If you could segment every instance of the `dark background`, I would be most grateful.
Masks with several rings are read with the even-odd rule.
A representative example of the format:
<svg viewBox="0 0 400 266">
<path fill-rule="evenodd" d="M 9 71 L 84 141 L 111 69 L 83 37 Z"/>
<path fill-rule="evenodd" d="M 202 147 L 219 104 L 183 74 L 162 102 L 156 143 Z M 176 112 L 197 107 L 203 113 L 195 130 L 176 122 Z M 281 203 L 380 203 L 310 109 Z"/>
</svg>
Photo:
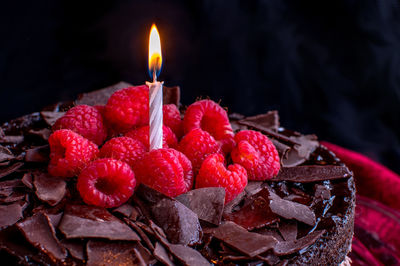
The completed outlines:
<svg viewBox="0 0 400 266">
<path fill-rule="evenodd" d="M 363 153 L 400 173 L 400 3 L 393 0 L 370 0 L 356 1 L 346 0 L 324 1 L 253 0 L 153 1 L 3 1 L 0 5 L 0 86 L 1 90 L 0 123 L 27 113 L 40 110 L 43 106 L 62 100 L 72 99 L 79 93 L 104 87 L 122 80 L 138 85 L 149 79 L 147 75 L 147 45 L 150 26 L 155 21 L 161 34 L 164 64 L 161 76 L 166 85 L 181 85 L 183 104 L 191 104 L 199 95 L 219 100 L 232 111 L 251 115 L 278 108 L 283 126 L 307 133 L 316 133 L 323 139 Z"/>
</svg>

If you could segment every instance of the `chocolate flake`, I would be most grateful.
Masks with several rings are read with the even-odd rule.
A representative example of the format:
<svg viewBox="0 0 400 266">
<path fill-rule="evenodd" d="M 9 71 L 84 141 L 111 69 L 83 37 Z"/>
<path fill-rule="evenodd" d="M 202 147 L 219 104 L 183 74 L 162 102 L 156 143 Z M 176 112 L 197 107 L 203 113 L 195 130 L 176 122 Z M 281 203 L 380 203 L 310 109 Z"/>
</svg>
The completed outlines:
<svg viewBox="0 0 400 266">
<path fill-rule="evenodd" d="M 302 238 L 296 240 L 279 242 L 275 245 L 274 249 L 274 253 L 279 256 L 288 255 L 299 251 L 314 244 L 325 232 L 325 230 L 317 230 L 319 231 L 315 231 L 308 234 Z"/>
<path fill-rule="evenodd" d="M 29 242 L 34 246 L 40 250 L 48 255 L 51 259 L 64 261 L 67 255 L 66 251 L 60 244 L 55 235 L 54 227 L 53 229 L 48 218 L 45 214 L 39 212 L 21 222 L 18 223 L 17 226 L 21 231 Z"/>
<path fill-rule="evenodd" d="M 0 229 L 2 229 L 6 227 L 14 224 L 22 218 L 23 218 L 22 207 L 19 203 L 12 203 L 14 204 L 6 205 L 0 205 Z"/>
<path fill-rule="evenodd" d="M 66 113 L 64 112 L 46 111 L 39 112 L 43 118 L 49 126 L 53 126 L 56 121 Z"/>
<path fill-rule="evenodd" d="M 164 85 L 163 92 L 163 103 L 166 104 L 174 104 L 178 107 L 179 107 L 180 99 L 180 88 L 179 86 L 169 87 L 165 87 Z"/>
<path fill-rule="evenodd" d="M 169 244 L 168 248 L 173 255 L 184 265 L 190 266 L 194 265 L 199 266 L 210 266 L 210 263 L 196 250 L 186 246 L 177 244 Z"/>
<path fill-rule="evenodd" d="M 107 102 L 110 96 L 115 92 L 121 89 L 129 87 L 134 85 L 122 81 L 118 83 L 107 87 L 102 89 L 97 90 L 79 95 L 77 100 L 75 102 L 76 105 L 89 105 L 93 106 L 98 105 L 105 105 Z"/>
<path fill-rule="evenodd" d="M 152 260 L 151 256 L 139 243 L 131 242 L 124 242 L 118 241 L 114 242 L 89 240 L 87 244 L 87 251 L 88 259 L 87 264 L 88 266 L 93 265 L 93 266 L 104 265 L 122 265 L 127 266 L 132 265 L 138 265 L 140 261 L 135 254 L 134 249 L 137 249 L 140 254 L 141 258 L 148 266 Z"/>
<path fill-rule="evenodd" d="M 281 163 L 285 167 L 293 167 L 301 164 L 310 158 L 311 153 L 319 146 L 319 142 L 317 141 L 317 137 L 314 135 L 302 135 L 298 136 L 291 136 L 290 138 L 295 144 L 286 154 Z"/>
<path fill-rule="evenodd" d="M 279 217 L 271 211 L 269 204 L 269 193 L 267 189 L 263 189 L 246 201 L 245 205 L 238 211 L 227 214 L 224 215 L 224 219 L 235 223 L 243 227 L 248 230 L 258 229 L 273 223 L 279 221 Z"/>
<path fill-rule="evenodd" d="M 30 129 L 28 133 L 32 135 L 37 136 L 46 141 L 47 141 L 50 136 L 52 132 L 51 130 L 47 128 L 43 128 L 43 129 L 36 130 Z"/>
<path fill-rule="evenodd" d="M 49 149 L 49 145 L 43 145 L 45 146 L 41 146 L 33 148 L 26 150 L 25 159 L 26 162 L 39 162 L 37 163 L 48 162 L 49 160 L 49 154 L 50 150 Z"/>
<path fill-rule="evenodd" d="M 59 226 L 60 231 L 68 238 L 105 238 L 111 240 L 118 240 L 139 241 L 140 239 L 138 235 L 127 225 L 109 213 L 106 209 L 92 206 L 80 205 L 71 205 L 66 207 L 64 214 Z"/>
<path fill-rule="evenodd" d="M 289 219 L 295 219 L 311 226 L 315 225 L 316 218 L 314 213 L 308 206 L 280 198 L 279 196 L 274 193 L 270 191 L 269 200 L 270 198 L 270 207 L 273 212 L 278 215 L 284 218 Z"/>
<path fill-rule="evenodd" d="M 154 250 L 154 246 L 148 237 L 138 225 L 132 221 L 126 218 L 124 218 L 124 221 L 136 231 L 144 242 L 145 242 L 148 248 L 152 251 Z"/>
<path fill-rule="evenodd" d="M 144 200 L 145 200 L 148 205 L 155 222 L 162 228 L 168 237 L 169 241 L 175 244 L 191 245 L 194 244 L 199 243 L 202 235 L 202 230 L 197 215 L 192 211 L 180 202 L 165 195 L 145 185 L 141 184 L 135 193 Z"/>
<path fill-rule="evenodd" d="M 277 241 L 274 237 L 270 236 L 263 235 L 255 233 L 249 232 L 242 227 L 232 222 L 228 221 L 214 230 L 214 237 L 225 243 L 231 247 L 248 256 L 253 257 L 262 253 L 274 247 Z"/>
<path fill-rule="evenodd" d="M 135 207 L 134 207 L 131 205 L 127 203 L 125 204 L 124 204 L 117 208 L 113 210 L 114 213 L 118 213 L 126 217 L 130 217 L 131 216 L 133 211 L 134 211 Z"/>
<path fill-rule="evenodd" d="M 164 230 L 167 235 L 170 242 L 178 244 L 188 245 L 192 245 L 200 242 L 202 234 L 202 230 L 197 216 L 195 213 L 178 201 L 171 199 L 164 199 L 159 202 L 151 207 L 152 214 L 157 224 Z"/>
<path fill-rule="evenodd" d="M 221 224 L 220 223 L 224 206 L 225 194 L 225 189 L 218 187 L 206 187 L 208 188 L 203 188 L 192 190 L 184 194 L 179 195 L 176 199 L 182 203 L 191 210 L 198 215 L 198 218 L 205 221 L 217 225 Z"/>
<path fill-rule="evenodd" d="M 153 254 L 157 260 L 158 260 L 164 264 L 165 265 L 169 266 L 173 266 L 175 265 L 170 258 L 165 248 L 158 242 L 156 242 L 155 248 Z"/>
<path fill-rule="evenodd" d="M 7 161 L 15 158 L 15 157 L 9 149 L 0 145 L 0 162 Z"/>
<path fill-rule="evenodd" d="M 280 223 L 278 228 L 285 241 L 292 241 L 297 239 L 297 222 L 292 220 L 287 220 L 289 221 L 283 221 Z"/>
<path fill-rule="evenodd" d="M 30 189 L 33 189 L 33 186 L 32 173 L 29 172 L 24 174 L 21 180 L 24 185 Z"/>
<path fill-rule="evenodd" d="M 289 167 L 283 167 L 276 177 L 272 178 L 272 181 L 284 181 L 305 183 L 329 180 L 339 179 L 346 178 L 350 177 L 352 174 L 347 167 L 343 166 L 327 165 L 323 166 L 311 165 L 303 165 L 305 166 Z"/>
<path fill-rule="evenodd" d="M 44 202 L 48 203 L 49 205 L 54 206 L 58 204 L 64 197 L 66 193 L 66 184 L 65 180 L 57 177 L 53 177 L 45 173 L 34 173 L 34 179 L 33 183 L 36 189 L 36 194 L 38 198 Z"/>
<path fill-rule="evenodd" d="M 0 196 L 8 197 L 9 196 L 15 191 L 16 191 L 19 189 L 24 188 L 24 186 L 21 181 L 22 180 L 15 179 L 13 180 L 9 180 L 0 182 Z"/>
<path fill-rule="evenodd" d="M 273 130 L 277 131 L 280 125 L 278 112 L 275 110 L 271 111 L 269 111 L 265 114 L 260 114 L 255 116 L 247 117 L 239 121 L 242 123 L 249 122 L 253 124 L 253 123 L 263 127 L 272 129 Z"/>
<path fill-rule="evenodd" d="M 5 136 L 0 139 L 0 143 L 15 144 L 19 144 L 23 142 L 24 140 L 24 136 L 20 135 L 12 136 L 14 135 L 7 135 Z"/>
<path fill-rule="evenodd" d="M 2 178 L 9 175 L 13 173 L 23 166 L 25 164 L 21 162 L 17 162 L 10 166 L 8 166 L 4 168 L 0 169 L 0 178 Z"/>
<path fill-rule="evenodd" d="M 80 240 L 72 240 L 64 239 L 60 241 L 62 246 L 67 249 L 71 256 L 74 257 L 74 258 L 82 261 L 85 260 L 85 248 L 86 244 Z"/>
</svg>

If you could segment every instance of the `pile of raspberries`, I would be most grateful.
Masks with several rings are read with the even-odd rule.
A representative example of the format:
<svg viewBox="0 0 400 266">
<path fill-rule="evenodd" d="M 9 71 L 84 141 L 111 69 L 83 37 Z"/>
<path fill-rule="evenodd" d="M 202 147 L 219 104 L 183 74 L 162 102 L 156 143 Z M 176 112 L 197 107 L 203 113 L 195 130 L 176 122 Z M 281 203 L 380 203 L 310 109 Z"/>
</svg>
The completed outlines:
<svg viewBox="0 0 400 266">
<path fill-rule="evenodd" d="M 243 191 L 249 180 L 268 180 L 277 174 L 280 168 L 278 152 L 270 140 L 264 135 L 256 131 L 244 130 L 234 134 L 226 111 L 218 104 L 211 100 L 201 100 L 193 103 L 186 109 L 183 119 L 176 105 L 168 104 L 163 106 L 163 148 L 149 151 L 149 88 L 145 86 L 134 86 L 117 91 L 109 99 L 105 106 L 96 106 L 80 105 L 72 108 L 53 125 L 53 132 L 49 139 L 50 151 L 50 160 L 47 171 L 53 176 L 68 178 L 77 176 L 77 188 L 83 200 L 87 204 L 110 208 L 119 206 L 127 201 L 133 194 L 136 187 L 140 182 L 173 198 L 194 188 L 211 187 L 224 187 L 226 192 L 225 203 L 230 201 Z M 227 166 L 226 161 L 233 162 Z"/>
</svg>

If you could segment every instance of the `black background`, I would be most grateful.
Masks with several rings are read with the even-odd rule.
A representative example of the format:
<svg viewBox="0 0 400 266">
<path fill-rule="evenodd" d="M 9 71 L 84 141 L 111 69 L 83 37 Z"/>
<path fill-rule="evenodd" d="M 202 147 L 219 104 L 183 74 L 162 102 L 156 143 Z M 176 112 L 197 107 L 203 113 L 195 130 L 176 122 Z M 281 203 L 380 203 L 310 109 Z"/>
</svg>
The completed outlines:
<svg viewBox="0 0 400 266">
<path fill-rule="evenodd" d="M 316 133 L 323 139 L 363 153 L 400 173 L 400 2 L 394 0 L 332 1 L 243 0 L 163 1 L 42 1 L 3 1 L 0 5 L 0 86 L 1 90 L 0 123 L 27 113 L 40 110 L 43 106 L 62 100 L 73 99 L 79 93 L 104 87 L 122 80 L 138 85 L 149 79 L 147 75 L 147 45 L 150 26 L 155 21 L 161 34 L 164 63 L 160 78 L 168 85 L 181 85 L 183 104 L 190 104 L 199 96 L 220 100 L 231 111 L 251 115 L 278 108 L 283 126 L 307 133 Z"/>
</svg>

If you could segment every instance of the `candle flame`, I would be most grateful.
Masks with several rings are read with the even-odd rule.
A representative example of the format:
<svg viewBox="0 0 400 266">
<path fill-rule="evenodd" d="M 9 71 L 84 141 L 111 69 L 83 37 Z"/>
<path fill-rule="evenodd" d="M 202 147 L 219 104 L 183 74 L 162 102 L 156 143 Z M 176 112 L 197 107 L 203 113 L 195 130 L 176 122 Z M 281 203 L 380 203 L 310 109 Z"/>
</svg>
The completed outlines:
<svg viewBox="0 0 400 266">
<path fill-rule="evenodd" d="M 154 79 L 158 76 L 161 69 L 162 64 L 161 45 L 160 37 L 157 29 L 155 24 L 153 24 L 150 31 L 149 40 L 149 56 L 148 60 L 149 68 L 149 72 L 150 76 Z"/>
</svg>

